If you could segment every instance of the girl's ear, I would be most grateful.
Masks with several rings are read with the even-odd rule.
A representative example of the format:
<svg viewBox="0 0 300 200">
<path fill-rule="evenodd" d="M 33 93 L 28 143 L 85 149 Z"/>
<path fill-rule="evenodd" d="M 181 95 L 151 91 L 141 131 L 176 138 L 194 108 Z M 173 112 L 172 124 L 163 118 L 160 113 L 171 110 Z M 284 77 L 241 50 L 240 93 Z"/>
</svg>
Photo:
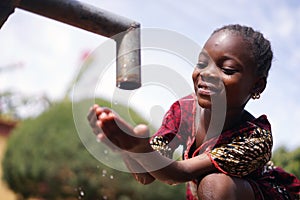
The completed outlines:
<svg viewBox="0 0 300 200">
<path fill-rule="evenodd" d="M 266 78 L 267 77 L 262 77 L 260 78 L 256 81 L 252 90 L 252 94 L 260 94 L 265 90 L 267 81 Z"/>
</svg>

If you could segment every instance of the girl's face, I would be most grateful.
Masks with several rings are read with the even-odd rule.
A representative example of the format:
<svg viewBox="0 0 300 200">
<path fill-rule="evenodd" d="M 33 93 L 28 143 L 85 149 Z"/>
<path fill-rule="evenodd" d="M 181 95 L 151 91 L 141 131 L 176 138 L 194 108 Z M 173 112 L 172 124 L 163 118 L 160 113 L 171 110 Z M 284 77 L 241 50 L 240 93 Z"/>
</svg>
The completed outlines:
<svg viewBox="0 0 300 200">
<path fill-rule="evenodd" d="M 239 35 L 228 31 L 220 31 L 211 36 L 208 40 L 199 56 L 198 63 L 195 68 L 192 77 L 193 79 L 195 92 L 200 106 L 206 108 L 212 108 L 212 98 L 217 97 L 220 95 L 226 95 L 227 105 L 227 110 L 244 108 L 245 105 L 250 98 L 254 90 L 255 84 L 257 80 L 256 71 L 256 65 L 253 58 L 251 57 L 249 44 Z"/>
</svg>

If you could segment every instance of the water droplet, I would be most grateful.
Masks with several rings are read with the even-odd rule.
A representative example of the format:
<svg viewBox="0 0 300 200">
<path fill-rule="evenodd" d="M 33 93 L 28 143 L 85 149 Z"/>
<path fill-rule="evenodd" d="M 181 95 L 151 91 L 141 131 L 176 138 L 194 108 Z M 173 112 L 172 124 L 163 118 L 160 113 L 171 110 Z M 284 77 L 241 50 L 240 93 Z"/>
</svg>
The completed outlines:
<svg viewBox="0 0 300 200">
<path fill-rule="evenodd" d="M 110 175 L 110 179 L 114 179 L 114 176 L 112 175 Z"/>
<path fill-rule="evenodd" d="M 127 64 L 124 64 L 123 67 L 126 68 L 127 66 Z"/>
<path fill-rule="evenodd" d="M 98 165 L 95 167 L 98 169 L 101 167 Z"/>
<path fill-rule="evenodd" d="M 82 191 L 80 191 L 80 195 L 83 196 L 84 196 L 84 192 Z"/>
<path fill-rule="evenodd" d="M 108 198 L 108 197 L 104 195 L 103 197 L 102 195 L 103 200 L 107 200 Z"/>
<path fill-rule="evenodd" d="M 108 150 L 104 150 L 104 154 L 108 155 L 106 154 L 108 154 Z"/>
<path fill-rule="evenodd" d="M 101 141 L 97 136 L 96 140 L 99 144 Z"/>
<path fill-rule="evenodd" d="M 103 177 L 106 176 L 107 172 L 105 169 L 103 170 L 102 171 L 102 175 Z"/>
</svg>

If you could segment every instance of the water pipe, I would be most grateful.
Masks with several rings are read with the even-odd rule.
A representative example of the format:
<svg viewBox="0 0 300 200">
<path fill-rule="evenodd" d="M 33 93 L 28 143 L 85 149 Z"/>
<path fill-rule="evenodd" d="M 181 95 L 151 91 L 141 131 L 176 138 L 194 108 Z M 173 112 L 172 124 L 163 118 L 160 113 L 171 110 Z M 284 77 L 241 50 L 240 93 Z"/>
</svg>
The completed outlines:
<svg viewBox="0 0 300 200">
<path fill-rule="evenodd" d="M 0 7 L 0 28 L 13 11 L 15 7 L 37 14 L 77 27 L 112 39 L 116 42 L 116 50 L 117 48 L 116 57 L 116 86 L 122 89 L 131 90 L 139 88 L 141 85 L 141 74 L 140 43 L 140 24 L 134 21 L 88 4 L 75 0 L 1 0 Z"/>
</svg>

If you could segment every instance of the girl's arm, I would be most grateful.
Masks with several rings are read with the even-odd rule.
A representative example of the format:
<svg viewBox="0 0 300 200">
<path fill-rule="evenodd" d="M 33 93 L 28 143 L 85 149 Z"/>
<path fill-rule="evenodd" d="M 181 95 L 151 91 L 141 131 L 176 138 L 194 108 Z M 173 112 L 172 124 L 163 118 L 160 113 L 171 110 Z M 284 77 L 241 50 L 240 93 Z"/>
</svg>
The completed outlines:
<svg viewBox="0 0 300 200">
<path fill-rule="evenodd" d="M 213 165 L 210 159 L 206 154 L 202 154 L 198 156 L 185 160 L 175 161 L 163 156 L 157 152 L 151 152 L 151 154 L 131 154 L 129 155 L 144 167 L 152 176 L 161 181 L 171 185 L 180 183 L 185 182 L 196 179 L 202 176 L 216 171 L 216 169 Z"/>
<path fill-rule="evenodd" d="M 156 179 L 170 184 L 174 184 L 184 182 L 195 179 L 202 175 L 213 172 L 216 170 L 209 157 L 205 154 L 200 155 L 187 160 L 179 161 L 174 161 L 159 154 L 159 152 L 153 150 L 149 142 L 149 134 L 148 127 L 144 125 L 140 125 L 134 128 L 132 127 L 109 109 L 104 109 L 99 107 L 96 111 L 98 116 L 97 124 L 103 132 L 98 134 L 98 138 L 103 141 L 108 140 L 119 148 L 123 150 L 123 154 L 127 154 L 130 158 L 141 166 Z"/>
<path fill-rule="evenodd" d="M 155 179 L 152 175 L 147 172 L 146 171 L 139 163 L 126 154 L 123 154 L 122 157 L 124 162 L 128 169 L 137 181 L 144 185 L 152 183 Z"/>
</svg>

